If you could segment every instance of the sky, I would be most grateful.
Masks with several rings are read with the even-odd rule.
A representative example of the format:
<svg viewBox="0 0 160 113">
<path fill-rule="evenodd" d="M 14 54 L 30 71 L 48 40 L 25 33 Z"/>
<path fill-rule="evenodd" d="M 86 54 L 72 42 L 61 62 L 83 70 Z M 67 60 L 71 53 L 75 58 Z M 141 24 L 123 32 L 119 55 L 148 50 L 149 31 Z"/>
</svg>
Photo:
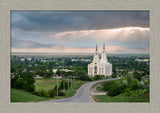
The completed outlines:
<svg viewBox="0 0 160 113">
<path fill-rule="evenodd" d="M 68 53 L 93 53 L 95 50 L 96 43 L 97 44 L 99 52 L 103 51 L 102 50 L 103 43 L 105 43 L 107 52 L 120 53 L 149 53 L 149 41 L 150 37 L 149 16 L 149 11 L 11 11 L 11 52 L 35 52 Z"/>
</svg>

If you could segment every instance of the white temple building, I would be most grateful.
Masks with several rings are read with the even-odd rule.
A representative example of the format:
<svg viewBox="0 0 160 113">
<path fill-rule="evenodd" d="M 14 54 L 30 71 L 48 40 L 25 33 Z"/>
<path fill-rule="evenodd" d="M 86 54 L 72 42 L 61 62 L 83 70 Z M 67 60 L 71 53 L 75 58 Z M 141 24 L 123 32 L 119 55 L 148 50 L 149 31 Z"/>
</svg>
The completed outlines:
<svg viewBox="0 0 160 113">
<path fill-rule="evenodd" d="M 101 75 L 108 76 L 112 75 L 112 64 L 108 62 L 107 58 L 106 58 L 105 43 L 103 46 L 103 51 L 101 55 L 101 59 L 99 59 L 98 48 L 97 50 L 97 46 L 96 44 L 96 49 L 92 63 L 88 64 L 88 75 L 92 77 L 94 77 L 96 75 Z"/>
</svg>

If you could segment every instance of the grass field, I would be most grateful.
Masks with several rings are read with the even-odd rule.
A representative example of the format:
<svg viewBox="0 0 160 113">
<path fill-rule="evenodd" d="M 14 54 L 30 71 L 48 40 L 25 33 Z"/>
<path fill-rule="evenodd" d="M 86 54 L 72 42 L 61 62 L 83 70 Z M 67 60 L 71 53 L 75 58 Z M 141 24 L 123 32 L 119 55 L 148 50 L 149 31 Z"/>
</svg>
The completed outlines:
<svg viewBox="0 0 160 113">
<path fill-rule="evenodd" d="M 57 79 L 52 78 L 46 79 L 48 78 L 42 78 L 38 79 L 35 79 L 36 85 L 35 84 L 36 90 L 41 89 L 47 90 L 52 89 L 55 87 L 57 83 Z M 72 86 L 71 88 L 70 86 L 70 90 L 75 90 L 79 88 L 82 84 L 86 83 L 86 81 L 75 80 L 71 83 L 73 83 Z M 59 84 L 57 85 L 60 85 L 61 79 L 59 79 L 58 82 Z"/>
<path fill-rule="evenodd" d="M 73 82 L 72 88 L 71 86 L 70 89 L 65 91 L 65 96 L 60 96 L 56 97 L 56 96 L 53 98 L 48 98 L 37 96 L 25 91 L 16 89 L 11 89 L 11 102 L 31 102 L 42 101 L 46 100 L 55 99 L 65 98 L 73 96 L 76 92 L 76 90 L 78 90 L 81 86 L 82 85 L 87 82 L 85 81 L 76 80 L 74 81 Z M 52 78 L 50 79 L 36 79 L 36 90 L 41 89 L 48 90 L 54 88 L 57 82 L 57 80 Z M 62 80 L 59 80 L 59 84 L 60 82 Z"/>
<path fill-rule="evenodd" d="M 116 96 L 112 97 L 105 95 L 96 95 L 94 98 L 96 97 L 96 100 L 99 102 L 149 102 L 149 93 L 144 93 L 143 94 L 144 90 L 134 90 L 136 91 L 131 91 L 131 95 L 129 96 L 124 96 L 123 94 Z M 137 93 L 138 95 L 139 96 L 136 95 Z"/>
<path fill-rule="evenodd" d="M 51 99 L 50 98 L 46 98 L 34 95 L 28 92 L 22 90 L 12 89 L 11 90 L 11 102 L 26 102 L 33 101 L 31 102 L 40 101 Z"/>
<path fill-rule="evenodd" d="M 47 90 L 53 89 L 56 85 L 57 83 L 57 79 L 53 78 L 41 78 L 39 79 L 35 79 L 35 81 L 36 85 L 35 83 L 36 90 L 40 89 Z M 61 81 L 61 80 L 60 78 L 58 81 L 59 85 Z"/>
</svg>

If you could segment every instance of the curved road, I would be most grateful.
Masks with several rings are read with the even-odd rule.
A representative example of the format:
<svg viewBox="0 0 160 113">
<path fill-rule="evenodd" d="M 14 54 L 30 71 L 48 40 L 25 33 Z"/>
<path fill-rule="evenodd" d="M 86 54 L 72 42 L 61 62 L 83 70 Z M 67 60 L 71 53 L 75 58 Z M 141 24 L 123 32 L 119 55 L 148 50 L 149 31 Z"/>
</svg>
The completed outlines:
<svg viewBox="0 0 160 113">
<path fill-rule="evenodd" d="M 121 78 L 114 78 L 110 79 L 107 79 L 95 81 L 86 83 L 79 88 L 74 96 L 69 98 L 59 99 L 55 100 L 43 101 L 48 103 L 55 102 L 64 102 L 62 103 L 67 102 L 84 102 L 93 103 L 94 101 L 92 98 L 90 91 L 91 87 L 95 84 L 99 82 L 107 81 L 119 79 Z"/>
</svg>

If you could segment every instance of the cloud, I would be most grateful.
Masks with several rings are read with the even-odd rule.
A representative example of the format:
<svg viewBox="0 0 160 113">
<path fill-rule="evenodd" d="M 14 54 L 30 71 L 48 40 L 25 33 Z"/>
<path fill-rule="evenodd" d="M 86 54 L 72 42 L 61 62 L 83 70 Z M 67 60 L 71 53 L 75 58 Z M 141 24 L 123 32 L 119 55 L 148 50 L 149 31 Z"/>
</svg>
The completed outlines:
<svg viewBox="0 0 160 113">
<path fill-rule="evenodd" d="M 149 11 L 11 11 L 11 40 L 12 50 L 17 51 L 47 51 L 56 51 L 69 52 L 75 51 L 79 52 L 83 51 L 89 52 L 89 48 L 94 48 L 96 43 L 101 47 L 104 42 L 110 47 L 112 51 L 123 51 L 121 52 L 130 51 L 148 51 L 149 45 L 149 35 L 150 31 L 149 26 Z"/>
<path fill-rule="evenodd" d="M 16 28 L 21 29 L 25 31 L 41 31 L 46 32 L 50 31 L 55 32 L 60 32 L 77 30 L 89 30 L 108 29 L 120 27 L 136 26 L 143 27 L 149 27 L 149 11 L 12 11 L 11 16 L 12 29 Z"/>
<path fill-rule="evenodd" d="M 139 48 L 149 48 L 149 36 L 150 30 L 149 28 L 131 27 L 127 27 L 123 28 L 111 29 L 95 30 L 91 30 L 77 31 L 72 31 L 57 33 L 49 36 L 52 38 L 58 43 L 61 43 L 65 45 L 65 43 L 72 46 L 76 46 L 81 47 L 79 46 L 88 47 L 93 47 L 96 43 L 102 45 L 100 44 L 105 43 L 109 45 L 120 46 L 130 47 Z"/>
<path fill-rule="evenodd" d="M 102 43 L 106 43 L 107 45 L 114 46 L 119 46 L 135 48 L 149 48 L 149 36 L 150 30 L 149 28 L 131 27 L 127 27 L 123 28 L 111 29 L 95 30 L 91 30 L 75 31 L 69 31 L 57 33 L 52 33 L 46 34 L 40 33 L 38 32 L 36 38 L 33 34 L 33 38 L 29 36 L 31 35 L 24 32 L 19 37 L 21 38 L 12 38 L 12 47 L 23 48 L 33 48 L 48 47 L 48 48 L 58 44 L 61 45 L 69 47 L 94 47 L 97 42 L 98 45 L 102 45 Z M 25 37 L 25 33 L 26 34 L 26 38 L 22 40 L 21 39 L 23 38 L 20 37 Z M 18 35 L 13 35 L 13 37 L 18 37 L 16 36 Z"/>
<path fill-rule="evenodd" d="M 14 52 L 42 52 L 46 53 L 44 52 L 59 53 L 93 53 L 95 51 L 95 47 L 73 47 L 65 46 L 57 44 L 47 45 L 38 43 L 31 41 L 30 41 L 15 40 L 11 42 L 15 44 L 12 44 L 12 46 L 11 51 Z M 125 53 L 123 52 L 132 53 L 149 53 L 149 48 L 134 48 L 130 47 L 116 46 L 106 46 L 106 51 L 109 52 L 113 53 L 114 52 L 121 52 Z M 102 50 L 102 46 L 99 46 L 98 49 L 100 53 Z"/>
<path fill-rule="evenodd" d="M 11 44 L 12 48 L 24 48 L 22 49 L 27 48 L 28 49 L 29 48 L 33 48 L 31 49 L 38 48 L 44 48 L 42 47 L 47 48 L 51 48 L 52 46 L 56 46 L 57 44 L 52 45 L 48 44 L 49 45 L 42 44 L 32 41 L 27 41 L 14 39 L 14 40 L 11 41 Z"/>
</svg>

